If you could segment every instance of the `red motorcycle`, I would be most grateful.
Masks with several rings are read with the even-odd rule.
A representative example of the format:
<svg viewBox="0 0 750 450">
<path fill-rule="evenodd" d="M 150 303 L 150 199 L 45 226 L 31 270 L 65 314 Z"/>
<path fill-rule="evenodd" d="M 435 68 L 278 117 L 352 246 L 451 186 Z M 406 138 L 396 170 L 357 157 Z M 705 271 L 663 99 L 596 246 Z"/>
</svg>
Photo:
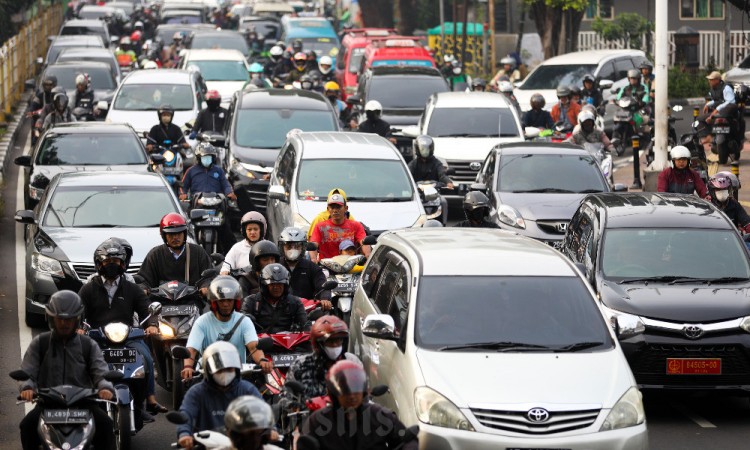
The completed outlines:
<svg viewBox="0 0 750 450">
<path fill-rule="evenodd" d="M 290 331 L 271 334 L 261 333 L 258 338 L 270 338 L 273 342 L 273 347 L 265 353 L 273 362 L 274 367 L 271 373 L 267 374 L 265 378 L 265 384 L 261 386 L 260 390 L 262 395 L 266 398 L 280 394 L 286 382 L 286 375 L 292 363 L 299 357 L 311 353 L 310 335 L 310 331 Z"/>
</svg>

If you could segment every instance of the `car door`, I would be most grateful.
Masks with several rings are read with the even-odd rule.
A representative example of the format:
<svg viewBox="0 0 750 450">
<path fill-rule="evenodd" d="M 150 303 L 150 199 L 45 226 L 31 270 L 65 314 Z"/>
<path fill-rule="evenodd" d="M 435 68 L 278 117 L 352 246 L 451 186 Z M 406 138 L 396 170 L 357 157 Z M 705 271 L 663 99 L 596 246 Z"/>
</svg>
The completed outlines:
<svg viewBox="0 0 750 450">
<path fill-rule="evenodd" d="M 271 227 L 271 234 L 274 238 L 278 236 L 283 228 L 292 224 L 291 197 L 293 193 L 291 185 L 293 178 L 293 172 L 296 165 L 295 161 L 296 157 L 296 150 L 294 146 L 291 142 L 287 142 L 280 152 L 271 175 L 270 184 L 284 187 L 286 201 L 276 199 L 272 200 L 268 198 L 270 208 L 267 208 L 267 217 Z"/>
</svg>

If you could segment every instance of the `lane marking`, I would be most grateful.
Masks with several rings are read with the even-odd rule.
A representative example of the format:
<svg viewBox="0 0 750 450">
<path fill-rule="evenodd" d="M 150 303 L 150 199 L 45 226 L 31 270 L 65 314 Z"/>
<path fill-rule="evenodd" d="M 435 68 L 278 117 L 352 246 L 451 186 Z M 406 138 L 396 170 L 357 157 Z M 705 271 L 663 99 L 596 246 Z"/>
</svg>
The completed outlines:
<svg viewBox="0 0 750 450">
<path fill-rule="evenodd" d="M 698 425 L 703 428 L 717 428 L 717 426 L 697 414 L 689 409 L 686 405 L 680 402 L 670 402 L 670 404 L 673 408 L 687 417 Z"/>
<path fill-rule="evenodd" d="M 24 355 L 33 337 L 32 330 L 25 324 L 25 289 L 26 285 L 25 270 L 25 243 L 23 238 L 25 225 L 20 223 L 16 222 L 15 229 L 16 242 L 15 243 L 16 265 L 17 293 L 18 303 L 17 307 L 18 315 L 19 341 L 22 356 Z M 16 209 L 22 209 L 24 204 L 23 193 L 24 188 L 23 183 L 24 178 L 19 168 L 16 201 Z M 30 139 L 27 137 L 23 153 L 25 155 L 30 154 Z M 27 402 L 24 406 L 26 414 L 30 412 L 34 405 Z"/>
</svg>

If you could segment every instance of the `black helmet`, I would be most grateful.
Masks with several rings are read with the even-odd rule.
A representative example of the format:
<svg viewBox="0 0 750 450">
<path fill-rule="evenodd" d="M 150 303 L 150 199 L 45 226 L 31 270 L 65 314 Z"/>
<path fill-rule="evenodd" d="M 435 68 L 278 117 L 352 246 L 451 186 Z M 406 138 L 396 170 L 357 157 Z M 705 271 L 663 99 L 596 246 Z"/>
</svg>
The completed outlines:
<svg viewBox="0 0 750 450">
<path fill-rule="evenodd" d="M 591 74 L 587 74 L 589 73 L 585 74 L 582 80 L 582 82 L 589 81 L 593 83 L 595 83 L 595 77 Z"/>
<path fill-rule="evenodd" d="M 653 70 L 653 66 L 650 62 L 646 60 L 640 64 L 639 69 L 648 69 Z"/>
<path fill-rule="evenodd" d="M 275 262 L 278 263 L 281 255 L 277 246 L 272 242 L 268 240 L 261 240 L 254 244 L 249 254 L 249 258 L 254 271 L 258 271 L 260 257 L 268 256 L 272 256 L 275 258 Z"/>
<path fill-rule="evenodd" d="M 477 90 L 482 91 L 484 91 L 486 87 L 487 83 L 486 82 L 483 78 L 474 78 L 471 83 L 472 90 L 477 91 Z"/>
<path fill-rule="evenodd" d="M 133 249 L 130 243 L 126 239 L 115 237 L 109 238 L 109 240 L 117 243 L 125 250 L 126 256 L 125 260 L 123 261 L 126 270 L 128 269 L 130 264 L 133 253 Z"/>
<path fill-rule="evenodd" d="M 227 299 L 235 300 L 235 310 L 239 311 L 241 306 L 242 297 L 242 289 L 238 281 L 233 277 L 226 275 L 220 275 L 212 280 L 208 288 L 208 295 L 207 295 L 212 311 L 216 311 L 217 307 L 216 302 L 220 300 Z"/>
<path fill-rule="evenodd" d="M 435 219 L 428 219 L 422 226 L 423 228 L 434 227 L 440 228 L 444 225 L 439 221 Z"/>
<path fill-rule="evenodd" d="M 414 154 L 419 157 L 426 158 L 424 159 L 431 157 L 434 153 L 434 141 L 430 136 L 426 135 L 420 135 L 414 139 L 413 144 Z"/>
<path fill-rule="evenodd" d="M 168 114 L 172 117 L 174 117 L 174 108 L 169 104 L 163 104 L 157 109 L 158 118 L 161 119 L 162 114 Z"/>
<path fill-rule="evenodd" d="M 561 85 L 557 88 L 556 93 L 558 98 L 567 97 L 571 95 L 569 87 Z"/>
<path fill-rule="evenodd" d="M 54 318 L 69 319 L 75 318 L 79 320 L 84 310 L 83 304 L 78 294 L 69 290 L 60 290 L 52 295 L 45 307 L 45 311 L 50 329 L 54 331 Z"/>
<path fill-rule="evenodd" d="M 477 191 L 473 191 L 468 193 L 467 193 L 463 201 L 463 208 L 467 219 L 477 221 L 485 220 L 483 219 L 488 216 L 490 207 L 488 198 L 484 193 Z"/>
<path fill-rule="evenodd" d="M 581 90 L 578 86 L 574 85 L 571 85 L 570 88 L 569 87 L 572 96 L 580 96 L 581 94 Z"/>
<path fill-rule="evenodd" d="M 288 227 L 283 229 L 279 237 L 278 243 L 278 247 L 284 255 L 285 259 L 289 261 L 295 261 L 304 256 L 306 248 L 307 237 L 304 231 L 295 227 Z M 300 248 L 299 254 L 290 257 L 285 250 L 285 244 L 297 244 Z"/>
<path fill-rule="evenodd" d="M 61 86 L 54 86 L 56 87 L 52 88 L 51 92 L 53 95 L 56 94 L 66 94 L 66 89 Z"/>
<path fill-rule="evenodd" d="M 51 88 L 57 86 L 57 77 L 54 75 L 46 75 L 42 83 L 44 88 L 44 86 L 48 86 Z"/>
<path fill-rule="evenodd" d="M 297 53 L 302 51 L 303 47 L 303 42 L 302 40 L 298 38 L 293 41 L 292 45 L 293 53 Z"/>
<path fill-rule="evenodd" d="M 533 108 L 537 107 L 541 109 L 544 108 L 544 107 L 546 103 L 545 99 L 543 95 L 539 93 L 536 93 L 531 96 L 530 103 L 532 107 Z"/>
<path fill-rule="evenodd" d="M 252 211 L 243 215 L 241 219 L 240 232 L 243 238 L 247 239 L 246 230 L 247 225 L 251 223 L 256 223 L 261 227 L 260 234 L 260 238 L 263 239 L 266 233 L 267 223 L 265 217 L 260 213 L 256 211 Z"/>
<path fill-rule="evenodd" d="M 224 415 L 224 423 L 234 448 L 258 448 L 269 441 L 271 429 L 274 423 L 274 416 L 271 407 L 264 401 L 254 396 L 246 395 L 234 399 L 228 406 Z"/>
<path fill-rule="evenodd" d="M 119 259 L 123 264 L 131 258 L 126 249 L 120 241 L 113 238 L 109 238 L 103 242 L 95 249 L 94 256 L 94 263 L 98 273 L 102 268 L 102 264 L 105 260 L 115 258 Z M 131 250 L 131 256 L 132 254 L 132 248 Z M 124 272 L 123 268 L 122 272 Z"/>
<path fill-rule="evenodd" d="M 284 289 L 283 296 L 286 296 L 289 291 L 289 272 L 284 266 L 278 263 L 272 263 L 263 268 L 260 275 L 260 289 L 263 296 L 268 298 L 269 294 L 269 290 L 268 287 L 272 284 L 284 284 Z"/>
<path fill-rule="evenodd" d="M 58 110 L 64 110 L 68 105 L 69 100 L 68 99 L 67 95 L 63 93 L 59 93 L 54 95 L 53 101 L 54 107 Z"/>
</svg>

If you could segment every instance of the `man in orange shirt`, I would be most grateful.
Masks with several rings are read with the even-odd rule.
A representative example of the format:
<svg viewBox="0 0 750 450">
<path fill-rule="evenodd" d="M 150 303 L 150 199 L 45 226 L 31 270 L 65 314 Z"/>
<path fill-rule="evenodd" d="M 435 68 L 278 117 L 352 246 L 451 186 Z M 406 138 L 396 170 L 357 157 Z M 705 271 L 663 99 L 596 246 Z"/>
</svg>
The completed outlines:
<svg viewBox="0 0 750 450">
<path fill-rule="evenodd" d="M 550 113 L 553 120 L 556 124 L 561 121 L 567 125 L 568 123 L 571 129 L 577 125 L 578 121 L 577 119 L 578 115 L 581 111 L 581 106 L 577 103 L 571 101 L 571 94 L 570 89 L 566 86 L 559 86 L 557 89 L 557 94 L 559 102 L 553 106 Z"/>
<path fill-rule="evenodd" d="M 354 220 L 348 219 L 346 214 L 348 209 L 345 198 L 340 194 L 333 194 L 328 197 L 327 208 L 330 218 L 315 225 L 310 240 L 318 245 L 318 251 L 310 251 L 310 258 L 315 264 L 320 259 L 333 257 L 339 255 L 339 244 L 343 241 L 348 239 L 360 245 L 366 235 L 364 228 L 361 223 Z M 370 246 L 362 245 L 362 252 L 365 256 L 369 256 L 370 250 Z"/>
</svg>

